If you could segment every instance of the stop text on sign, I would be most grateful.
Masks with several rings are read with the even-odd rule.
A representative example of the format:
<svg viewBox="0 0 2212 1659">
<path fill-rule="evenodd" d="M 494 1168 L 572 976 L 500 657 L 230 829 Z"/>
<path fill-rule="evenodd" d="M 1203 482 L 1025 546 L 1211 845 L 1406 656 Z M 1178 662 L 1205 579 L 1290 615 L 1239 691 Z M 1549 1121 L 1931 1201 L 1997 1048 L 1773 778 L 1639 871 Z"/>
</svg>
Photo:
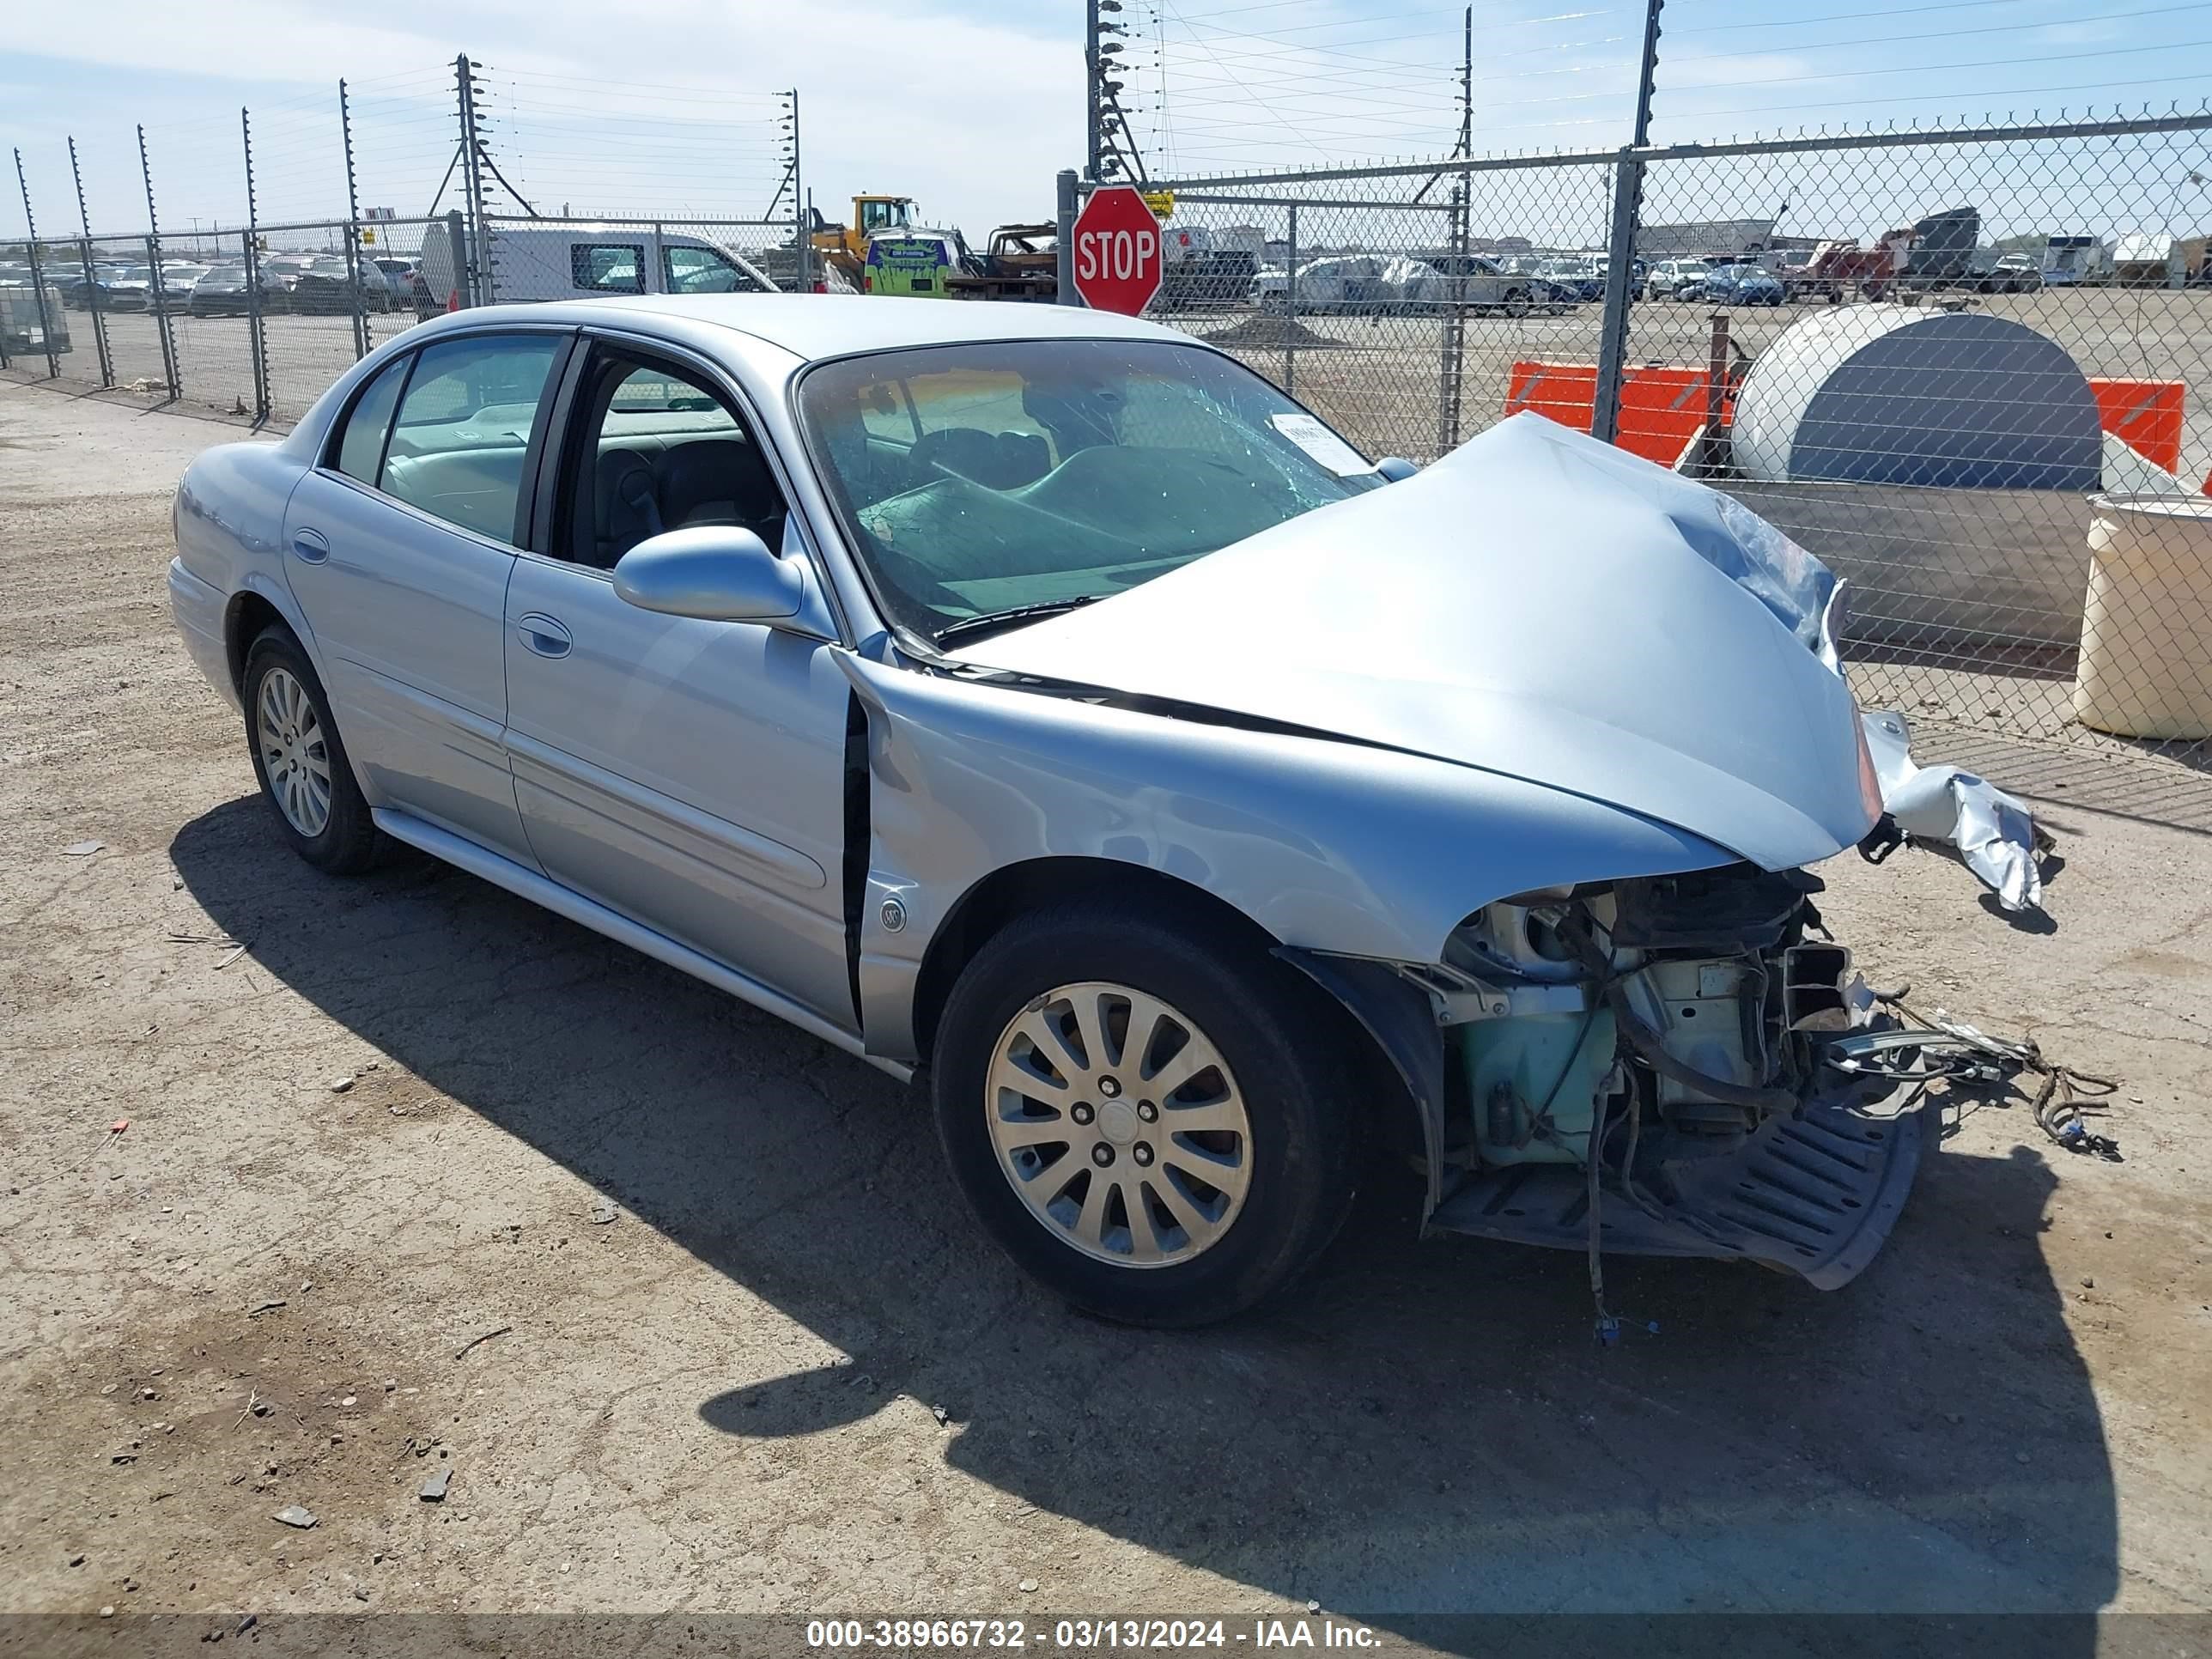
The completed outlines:
<svg viewBox="0 0 2212 1659">
<path fill-rule="evenodd" d="M 1109 229 L 1086 232 L 1077 237 L 1077 276 L 1084 282 L 1109 278 L 1117 281 L 1133 281 L 1149 270 L 1159 255 L 1159 240 L 1155 230 Z"/>
</svg>

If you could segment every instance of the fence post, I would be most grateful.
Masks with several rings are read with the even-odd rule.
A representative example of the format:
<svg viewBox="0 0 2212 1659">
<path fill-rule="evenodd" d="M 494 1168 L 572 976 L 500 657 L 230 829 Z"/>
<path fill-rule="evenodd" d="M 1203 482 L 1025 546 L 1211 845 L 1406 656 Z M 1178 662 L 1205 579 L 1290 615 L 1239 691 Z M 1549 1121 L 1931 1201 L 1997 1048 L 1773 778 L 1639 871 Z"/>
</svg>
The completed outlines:
<svg viewBox="0 0 2212 1659">
<path fill-rule="evenodd" d="M 58 379 L 58 361 L 53 343 L 52 321 L 47 313 L 47 293 L 43 274 L 36 229 L 20 148 L 13 152 L 25 214 L 27 235 L 27 248 L 31 269 L 34 312 L 38 314 L 49 379 Z"/>
<path fill-rule="evenodd" d="M 489 229 L 486 225 L 480 150 L 471 63 L 465 52 L 455 59 L 465 198 L 471 234 L 472 257 L 468 267 L 470 276 L 463 303 L 469 305 L 488 304 L 492 297 L 489 274 Z"/>
<path fill-rule="evenodd" d="M 248 111 L 241 106 L 241 129 L 246 183 L 247 227 L 242 235 L 247 288 L 248 324 L 255 397 L 254 422 L 258 425 L 266 421 L 270 410 L 269 380 L 264 318 L 264 301 L 261 284 L 258 226 Z"/>
<path fill-rule="evenodd" d="M 143 126 L 139 125 L 137 132 L 148 208 L 149 229 L 147 242 L 149 270 L 158 271 L 161 267 L 161 245 L 149 156 Z M 173 401 L 181 396 L 180 377 L 175 348 L 173 321 L 166 307 L 156 317 L 156 331 L 161 344 L 168 397 Z"/>
<path fill-rule="evenodd" d="M 1284 309 L 1284 390 L 1286 395 L 1295 396 L 1295 337 L 1297 307 L 1296 289 L 1299 253 L 1298 206 L 1294 203 L 1288 207 L 1287 249 Z"/>
<path fill-rule="evenodd" d="M 472 303 L 469 292 L 473 277 L 468 268 L 469 240 L 462 211 L 453 209 L 446 215 L 446 222 L 455 287 L 449 295 L 449 301 L 457 307 L 465 307 Z"/>
<path fill-rule="evenodd" d="M 346 180 L 348 211 L 346 234 L 353 330 L 356 360 L 367 355 L 369 349 L 369 327 L 367 316 L 367 294 L 362 260 L 357 188 L 346 82 L 342 76 L 337 84 L 343 150 Z"/>
<path fill-rule="evenodd" d="M 102 388 L 112 388 L 114 384 L 111 355 L 106 332 L 104 307 L 99 284 L 94 276 L 93 250 L 81 169 L 72 134 L 67 140 L 81 225 L 80 269 L 88 286 L 87 301 L 93 325 Z M 152 267 L 155 284 L 155 295 L 157 307 L 161 302 L 158 266 Z"/>
<path fill-rule="evenodd" d="M 1058 173 L 1056 185 L 1055 301 L 1060 305 L 1074 306 L 1082 303 L 1074 283 L 1073 229 L 1078 213 L 1078 176 L 1074 169 L 1065 169 Z"/>
<path fill-rule="evenodd" d="M 1617 437 L 1632 289 L 1634 250 L 1637 240 L 1644 162 L 1642 152 L 1648 145 L 1663 0 L 1647 0 L 1639 83 L 1632 144 L 1617 161 L 1597 375 L 1594 395 L 1592 435 L 1609 444 Z"/>
<path fill-rule="evenodd" d="M 1457 447 L 1463 409 L 1465 364 L 1467 264 L 1469 254 L 1469 189 L 1468 175 L 1462 173 L 1454 187 L 1449 236 L 1452 270 L 1441 344 L 1437 452 L 1440 457 Z"/>
<path fill-rule="evenodd" d="M 1644 163 L 1640 155 L 1624 149 L 1618 157 L 1611 225 L 1591 432 L 1601 442 L 1612 443 L 1616 440 L 1626 352 L 1634 246 Z"/>
<path fill-rule="evenodd" d="M 799 131 L 799 94 L 796 87 L 790 92 L 792 129 L 791 170 L 794 228 L 794 266 L 793 293 L 811 292 L 811 228 L 805 208 L 806 198 L 802 189 L 801 150 Z"/>
</svg>

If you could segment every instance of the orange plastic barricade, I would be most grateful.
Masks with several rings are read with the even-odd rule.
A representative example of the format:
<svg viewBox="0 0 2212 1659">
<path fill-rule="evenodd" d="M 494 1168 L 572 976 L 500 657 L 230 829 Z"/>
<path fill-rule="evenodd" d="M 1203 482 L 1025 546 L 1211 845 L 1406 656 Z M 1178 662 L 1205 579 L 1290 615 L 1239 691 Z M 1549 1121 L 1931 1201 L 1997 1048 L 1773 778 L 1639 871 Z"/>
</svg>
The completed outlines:
<svg viewBox="0 0 2212 1659">
<path fill-rule="evenodd" d="M 1673 466 L 1706 421 L 1708 374 L 1704 368 L 1646 366 L 1625 370 L 1616 445 L 1662 465 Z M 1597 372 L 1593 365 L 1520 362 L 1512 366 L 1504 412 L 1510 415 L 1526 409 L 1580 431 L 1591 429 Z"/>
<path fill-rule="evenodd" d="M 2179 471 L 2185 418 L 2185 382 L 2091 377 L 2089 383 L 2098 404 L 2103 430 L 2121 438 L 2152 463 L 2171 472 Z"/>
</svg>

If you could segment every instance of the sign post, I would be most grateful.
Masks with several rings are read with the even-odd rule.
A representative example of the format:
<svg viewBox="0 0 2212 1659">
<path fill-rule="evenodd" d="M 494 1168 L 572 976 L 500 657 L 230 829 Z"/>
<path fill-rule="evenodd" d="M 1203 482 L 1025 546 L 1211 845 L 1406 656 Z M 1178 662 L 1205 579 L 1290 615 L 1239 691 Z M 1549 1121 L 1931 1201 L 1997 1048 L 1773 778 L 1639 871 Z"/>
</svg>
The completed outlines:
<svg viewBox="0 0 2212 1659">
<path fill-rule="evenodd" d="M 1159 222 L 1140 192 L 1131 185 L 1111 185 L 1095 190 L 1076 221 L 1073 234 L 1073 286 L 1090 307 L 1134 316 L 1142 313 L 1158 289 L 1163 278 L 1164 256 Z"/>
</svg>

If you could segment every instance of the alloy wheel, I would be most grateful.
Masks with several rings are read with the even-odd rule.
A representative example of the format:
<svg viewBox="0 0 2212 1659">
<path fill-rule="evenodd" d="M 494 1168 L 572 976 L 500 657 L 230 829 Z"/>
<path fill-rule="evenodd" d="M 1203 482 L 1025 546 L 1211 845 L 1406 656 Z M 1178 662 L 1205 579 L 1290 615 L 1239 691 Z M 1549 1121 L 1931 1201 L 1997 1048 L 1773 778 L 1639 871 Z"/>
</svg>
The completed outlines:
<svg viewBox="0 0 2212 1659">
<path fill-rule="evenodd" d="M 299 679 L 284 668 L 274 666 L 263 676 L 256 702 L 255 736 L 270 793 L 289 824 L 302 836 L 311 840 L 322 834 L 330 819 L 331 781 L 328 743 L 313 702 Z"/>
<path fill-rule="evenodd" d="M 1085 981 L 1060 986 L 1033 1001 L 1009 1023 L 995 1043 L 987 1076 L 985 1110 L 1000 1169 L 1032 1215 L 1064 1243 L 1093 1259 L 1130 1267 L 1170 1267 L 1194 1258 L 1224 1237 L 1245 1200 L 1252 1158 L 1249 1120 L 1238 1084 L 1215 1044 L 1179 1009 L 1144 992 L 1111 982 Z"/>
</svg>

